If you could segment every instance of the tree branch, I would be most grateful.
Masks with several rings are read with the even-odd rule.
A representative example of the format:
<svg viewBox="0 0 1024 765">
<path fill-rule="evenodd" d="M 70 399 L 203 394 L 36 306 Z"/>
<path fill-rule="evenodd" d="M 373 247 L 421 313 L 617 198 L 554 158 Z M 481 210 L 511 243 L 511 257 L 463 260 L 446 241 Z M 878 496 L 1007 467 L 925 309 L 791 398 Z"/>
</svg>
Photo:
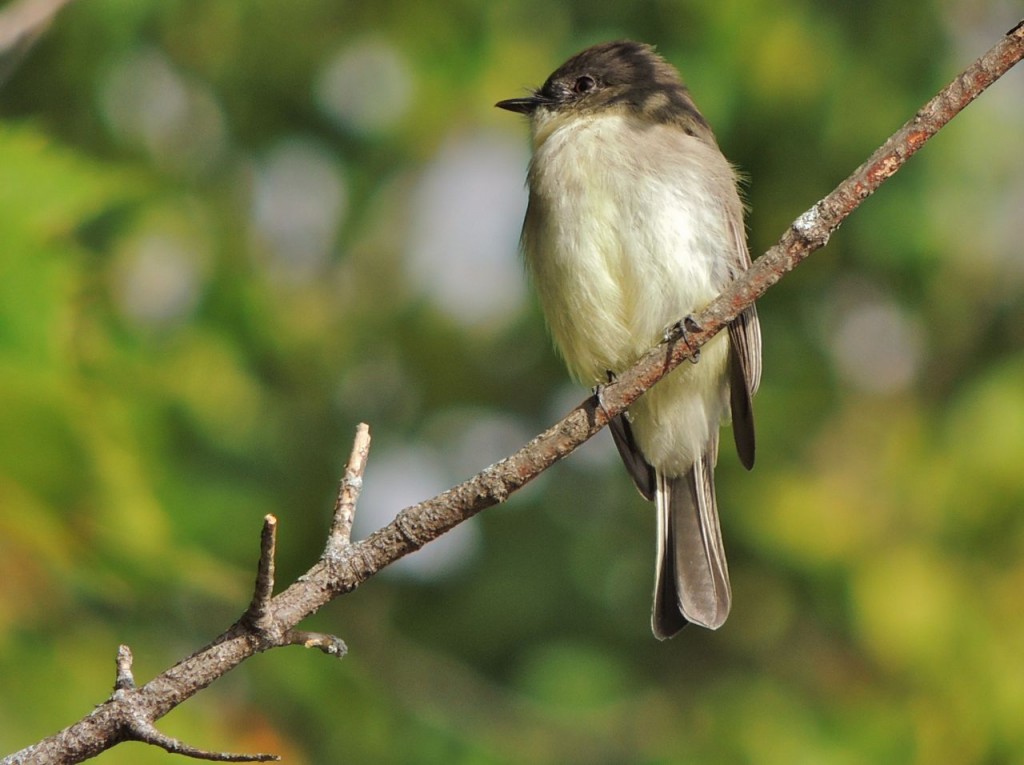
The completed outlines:
<svg viewBox="0 0 1024 765">
<path fill-rule="evenodd" d="M 335 506 L 332 525 L 329 535 L 325 556 L 334 557 L 350 542 L 355 507 L 362 487 L 362 477 L 365 469 L 370 443 L 369 427 L 365 424 L 360 424 L 357 428 L 356 438 L 344 476 L 340 484 L 338 496 Z"/>
<path fill-rule="evenodd" d="M 351 526 L 369 450 L 369 428 L 360 424 L 341 486 L 326 547 L 318 563 L 283 592 L 272 598 L 277 519 L 266 517 L 253 601 L 240 620 L 212 643 L 137 689 L 131 673 L 131 652 L 123 645 L 119 651 L 117 680 L 111 697 L 86 717 L 53 736 L 5 758 L 1 763 L 78 763 L 127 739 L 143 740 L 187 756 L 226 761 L 270 760 L 272 755 L 234 755 L 203 752 L 156 732 L 153 722 L 252 655 L 274 647 L 297 644 L 319 648 L 334 656 L 344 656 L 344 644 L 336 637 L 296 630 L 297 624 L 336 597 L 353 590 L 372 575 L 484 509 L 500 502 L 589 439 L 665 374 L 686 359 L 815 250 L 823 246 L 842 222 L 934 134 L 1024 56 L 1024 21 L 930 101 L 834 191 L 796 219 L 780 240 L 725 292 L 694 317 L 697 326 L 681 344 L 679 332 L 655 348 L 603 390 L 600 405 L 591 397 L 519 451 L 442 494 L 401 511 L 391 523 L 357 543 L 350 542 Z"/>
<path fill-rule="evenodd" d="M 55 16 L 70 0 L 19 0 L 6 5 L 0 12 L 0 87 L 6 82 L 21 63 L 30 50 L 46 30 Z"/>
</svg>

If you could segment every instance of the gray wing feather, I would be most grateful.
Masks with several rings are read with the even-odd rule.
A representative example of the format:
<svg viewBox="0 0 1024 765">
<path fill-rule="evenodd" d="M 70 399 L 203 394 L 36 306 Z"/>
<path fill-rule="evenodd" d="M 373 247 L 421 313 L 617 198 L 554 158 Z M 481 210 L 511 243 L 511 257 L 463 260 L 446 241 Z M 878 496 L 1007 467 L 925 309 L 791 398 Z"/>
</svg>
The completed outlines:
<svg viewBox="0 0 1024 765">
<path fill-rule="evenodd" d="M 641 495 L 648 501 L 653 501 L 655 496 L 655 472 L 652 466 L 647 462 L 636 444 L 632 429 L 627 416 L 623 413 L 613 418 L 609 423 L 609 428 L 620 456 L 627 470 Z"/>
<path fill-rule="evenodd" d="M 755 441 L 754 420 L 751 399 L 759 387 L 762 362 L 761 334 L 756 308 L 753 304 L 740 314 L 728 327 L 730 342 L 730 401 L 734 439 L 741 463 L 748 469 L 753 467 L 755 455 Z M 737 202 L 728 212 L 734 245 L 735 267 L 734 278 L 750 267 L 751 263 L 742 220 L 742 208 Z"/>
<path fill-rule="evenodd" d="M 756 375 L 760 375 L 760 335 L 755 308 L 751 307 L 729 326 L 730 346 L 729 371 L 730 407 L 734 440 L 741 464 L 749 470 L 754 465 L 756 445 L 752 397 L 758 382 Z"/>
</svg>

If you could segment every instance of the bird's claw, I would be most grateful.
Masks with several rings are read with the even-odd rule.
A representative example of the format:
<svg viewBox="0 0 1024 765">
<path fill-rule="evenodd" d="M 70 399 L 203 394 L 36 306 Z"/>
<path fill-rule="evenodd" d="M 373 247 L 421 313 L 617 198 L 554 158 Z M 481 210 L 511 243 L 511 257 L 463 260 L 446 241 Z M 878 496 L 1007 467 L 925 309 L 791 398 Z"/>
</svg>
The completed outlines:
<svg viewBox="0 0 1024 765">
<path fill-rule="evenodd" d="M 604 400 L 604 391 L 607 385 L 615 382 L 617 378 L 615 374 L 612 370 L 606 370 L 607 379 L 607 383 L 595 385 L 592 390 L 598 405 L 607 417 L 608 415 Z"/>
<path fill-rule="evenodd" d="M 689 339 L 689 333 L 701 331 L 701 327 L 693 317 L 692 315 L 688 315 L 682 319 L 673 323 L 667 327 L 664 333 L 664 342 L 673 342 L 677 340 L 682 340 L 691 351 L 690 362 L 696 364 L 700 359 L 700 348 L 694 348 Z"/>
</svg>

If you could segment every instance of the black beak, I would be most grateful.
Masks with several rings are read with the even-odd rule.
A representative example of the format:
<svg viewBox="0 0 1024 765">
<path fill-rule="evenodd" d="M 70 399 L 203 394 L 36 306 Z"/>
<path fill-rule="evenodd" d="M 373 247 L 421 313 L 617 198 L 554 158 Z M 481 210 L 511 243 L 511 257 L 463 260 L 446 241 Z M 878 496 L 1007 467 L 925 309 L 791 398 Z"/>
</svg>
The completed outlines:
<svg viewBox="0 0 1024 765">
<path fill-rule="evenodd" d="M 508 99 L 499 102 L 495 104 L 496 107 L 515 112 L 527 115 L 532 114 L 534 110 L 544 102 L 542 99 L 535 95 L 527 97 Z"/>
</svg>

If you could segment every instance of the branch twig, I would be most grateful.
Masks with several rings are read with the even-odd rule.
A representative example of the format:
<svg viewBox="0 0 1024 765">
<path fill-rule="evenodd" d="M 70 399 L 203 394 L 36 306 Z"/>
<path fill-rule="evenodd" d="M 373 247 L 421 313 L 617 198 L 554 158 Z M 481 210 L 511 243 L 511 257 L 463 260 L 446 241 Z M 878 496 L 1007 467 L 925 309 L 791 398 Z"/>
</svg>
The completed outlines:
<svg viewBox="0 0 1024 765">
<path fill-rule="evenodd" d="M 0 86 L 6 83 L 56 15 L 70 0 L 20 0 L 7 4 L 0 12 Z"/>
<path fill-rule="evenodd" d="M 357 429 L 354 445 L 343 478 L 340 483 L 325 555 L 331 557 L 338 555 L 342 549 L 350 544 L 351 534 L 355 508 L 361 489 L 370 443 L 369 427 L 365 424 L 360 424 Z"/>
<path fill-rule="evenodd" d="M 209 751 L 190 746 L 178 739 L 162 733 L 150 722 L 143 720 L 139 720 L 129 725 L 128 732 L 126 738 L 159 747 L 172 754 L 179 754 L 193 759 L 224 762 L 255 762 L 280 761 L 280 756 L 266 753 L 247 754 Z"/>
<path fill-rule="evenodd" d="M 269 513 L 264 519 L 264 524 L 261 536 L 261 552 L 258 564 L 256 580 L 252 602 L 241 620 L 255 631 L 262 633 L 267 632 L 272 620 L 269 609 L 275 581 L 275 567 L 277 524 L 277 518 Z"/>
</svg>

